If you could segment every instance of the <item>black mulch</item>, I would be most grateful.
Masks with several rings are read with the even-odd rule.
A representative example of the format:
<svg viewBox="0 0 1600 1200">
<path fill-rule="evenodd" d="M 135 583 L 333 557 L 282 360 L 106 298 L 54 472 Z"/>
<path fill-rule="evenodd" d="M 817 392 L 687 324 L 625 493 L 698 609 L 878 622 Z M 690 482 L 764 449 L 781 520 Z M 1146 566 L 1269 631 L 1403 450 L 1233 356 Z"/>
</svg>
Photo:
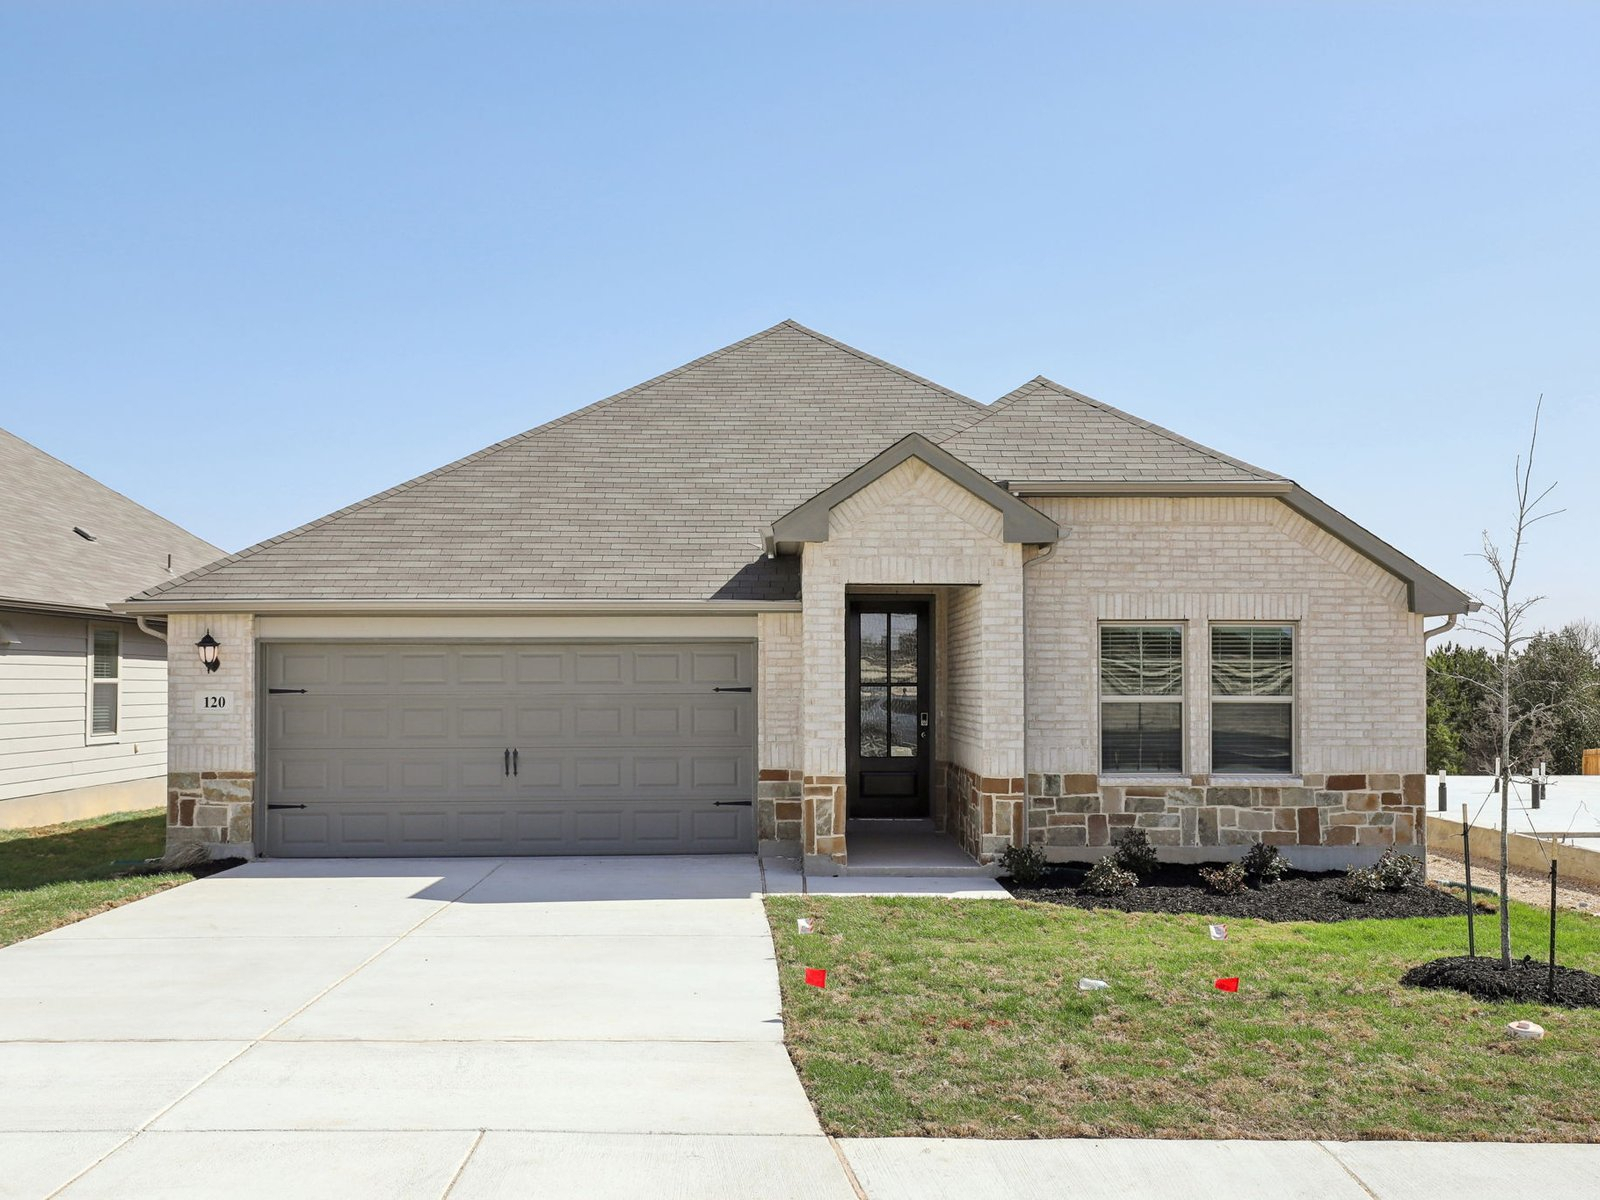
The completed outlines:
<svg viewBox="0 0 1600 1200">
<path fill-rule="evenodd" d="M 1333 922 L 1341 920 L 1454 916 L 1466 915 L 1466 902 L 1431 886 L 1408 888 L 1399 893 L 1381 892 L 1362 902 L 1346 901 L 1335 892 L 1344 872 L 1315 873 L 1293 872 L 1275 884 L 1233 895 L 1213 895 L 1198 878 L 1196 866 L 1164 863 L 1150 879 L 1120 896 L 1098 896 L 1079 893 L 1084 868 L 1055 866 L 1038 886 L 1023 888 L 1007 877 L 998 881 L 1020 899 L 1082 908 L 1177 914 L 1199 914 L 1283 922 L 1298 921 Z"/>
<path fill-rule="evenodd" d="M 242 865 L 248 860 L 238 857 L 211 860 L 181 869 L 195 878 L 206 878 Z M 146 876 L 170 873 L 173 869 L 154 860 L 118 873 L 126 877 Z"/>
<path fill-rule="evenodd" d="M 1401 979 L 1401 983 L 1415 987 L 1458 990 L 1484 1000 L 1547 1003 L 1548 965 L 1528 958 L 1513 961 L 1509 970 L 1502 970 L 1498 957 L 1458 957 L 1443 958 L 1412 968 Z M 1561 966 L 1558 961 L 1556 968 L 1554 1002 L 1560 1006 L 1600 1008 L 1600 976 L 1586 971 Z"/>
</svg>

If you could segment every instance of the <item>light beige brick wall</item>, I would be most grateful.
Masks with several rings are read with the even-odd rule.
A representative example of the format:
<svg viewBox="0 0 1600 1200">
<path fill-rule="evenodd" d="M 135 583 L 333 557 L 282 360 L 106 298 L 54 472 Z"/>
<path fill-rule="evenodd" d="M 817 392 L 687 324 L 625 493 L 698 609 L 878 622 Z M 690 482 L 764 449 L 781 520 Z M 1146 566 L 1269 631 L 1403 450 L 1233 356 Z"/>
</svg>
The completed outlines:
<svg viewBox="0 0 1600 1200">
<path fill-rule="evenodd" d="M 765 768 L 801 768 L 804 762 L 803 749 L 802 702 L 804 682 L 803 622 L 801 612 L 763 613 L 758 617 L 758 763 Z"/>
<path fill-rule="evenodd" d="M 984 713 L 982 618 L 979 588 L 961 587 L 946 590 L 947 634 L 945 642 L 948 658 L 946 677 L 948 684 L 945 723 L 944 756 L 953 762 L 977 764 L 981 756 Z"/>
<path fill-rule="evenodd" d="M 1059 522 L 1068 535 L 1049 559 L 1027 569 L 1028 771 L 1091 774 L 1098 772 L 1097 627 L 1100 620 L 1165 620 L 1186 624 L 1187 770 L 1192 775 L 1209 771 L 1208 621 L 1269 620 L 1297 622 L 1297 767 L 1302 774 L 1421 772 L 1424 768 L 1424 654 L 1421 616 L 1408 612 L 1405 584 L 1273 498 L 1038 498 L 1030 502 Z"/>
<path fill-rule="evenodd" d="M 255 708 L 256 670 L 254 617 L 250 615 L 181 613 L 170 615 L 168 630 L 168 845 L 197 842 L 210 848 L 213 857 L 254 855 Z M 207 673 L 193 644 L 208 630 L 221 643 L 218 671 Z M 227 711 L 198 711 L 196 697 L 220 691 L 232 694 Z"/>
</svg>

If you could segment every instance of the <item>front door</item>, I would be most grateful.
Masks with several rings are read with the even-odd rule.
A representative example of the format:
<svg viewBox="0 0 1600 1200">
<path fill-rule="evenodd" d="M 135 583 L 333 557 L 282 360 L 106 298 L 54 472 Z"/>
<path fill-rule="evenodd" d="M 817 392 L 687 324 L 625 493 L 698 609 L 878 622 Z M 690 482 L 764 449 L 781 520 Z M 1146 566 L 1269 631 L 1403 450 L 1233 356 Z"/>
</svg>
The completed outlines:
<svg viewBox="0 0 1600 1200">
<path fill-rule="evenodd" d="M 846 627 L 847 811 L 851 819 L 924 818 L 930 814 L 932 678 L 930 669 L 931 631 L 929 601 L 879 598 L 849 602 Z"/>
</svg>

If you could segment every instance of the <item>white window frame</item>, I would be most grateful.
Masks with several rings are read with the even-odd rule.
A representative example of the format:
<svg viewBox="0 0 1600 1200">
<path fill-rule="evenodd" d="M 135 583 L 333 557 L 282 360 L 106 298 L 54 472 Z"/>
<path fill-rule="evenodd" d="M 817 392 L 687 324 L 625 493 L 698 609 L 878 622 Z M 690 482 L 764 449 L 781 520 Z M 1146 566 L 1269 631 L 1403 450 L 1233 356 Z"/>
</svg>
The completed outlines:
<svg viewBox="0 0 1600 1200">
<path fill-rule="evenodd" d="M 1300 778 L 1299 751 L 1301 624 L 1294 620 L 1218 620 L 1208 623 L 1206 634 L 1206 660 L 1205 683 L 1208 702 L 1206 756 L 1214 779 L 1260 781 Z M 1290 632 L 1291 652 L 1290 658 L 1291 688 L 1287 696 L 1218 696 L 1212 682 L 1213 630 L 1243 627 L 1287 628 Z M 1290 709 L 1290 759 L 1288 771 L 1280 772 L 1219 771 L 1215 769 L 1216 705 L 1220 704 L 1287 704 Z"/>
<path fill-rule="evenodd" d="M 122 700 L 125 680 L 123 658 L 123 630 L 117 625 L 89 625 L 86 635 L 86 680 L 85 745 L 116 744 L 122 740 L 123 719 Z M 115 730 L 108 732 L 96 732 L 94 728 L 94 697 L 96 684 L 111 684 L 115 686 Z M 101 633 L 110 633 L 116 637 L 116 676 L 112 678 L 97 678 L 95 674 L 96 640 Z"/>
<path fill-rule="evenodd" d="M 1121 620 L 1107 619 L 1096 622 L 1094 641 L 1095 723 L 1095 743 L 1098 777 L 1124 784 L 1145 781 L 1169 782 L 1173 780 L 1187 780 L 1190 755 L 1189 739 L 1190 719 L 1189 687 L 1190 681 L 1189 661 L 1190 647 L 1188 622 L 1184 620 Z M 1106 696 L 1103 690 L 1102 654 L 1104 629 L 1144 628 L 1175 629 L 1179 635 L 1180 690 L 1176 696 Z M 1175 771 L 1109 771 L 1103 759 L 1104 745 L 1103 717 L 1105 703 L 1177 703 L 1180 711 L 1180 765 Z"/>
</svg>

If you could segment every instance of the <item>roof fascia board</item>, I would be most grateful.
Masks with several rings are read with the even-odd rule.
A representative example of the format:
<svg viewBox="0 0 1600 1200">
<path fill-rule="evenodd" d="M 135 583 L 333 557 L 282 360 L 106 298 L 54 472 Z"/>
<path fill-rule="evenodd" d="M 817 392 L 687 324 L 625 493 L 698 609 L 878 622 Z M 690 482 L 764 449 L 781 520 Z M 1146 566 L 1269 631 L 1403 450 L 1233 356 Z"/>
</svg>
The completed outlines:
<svg viewBox="0 0 1600 1200">
<path fill-rule="evenodd" d="M 22 599 L 0 598 L 0 611 L 23 613 L 34 613 L 57 616 L 74 617 L 85 617 L 102 620 L 109 620 L 115 618 L 116 612 L 109 606 L 98 607 Z"/>
<path fill-rule="evenodd" d="M 1475 612 L 1478 605 L 1472 597 L 1431 572 L 1369 531 L 1296 484 L 1290 493 L 1283 497 L 1284 502 L 1303 517 L 1407 583 L 1409 610 L 1429 617 Z"/>
<path fill-rule="evenodd" d="M 764 539 L 777 548 L 807 542 L 826 542 L 829 538 L 829 517 L 833 508 L 913 457 L 1002 512 L 1003 537 L 1006 542 L 1046 544 L 1059 540 L 1060 530 L 1056 523 L 990 479 L 916 432 L 896 443 L 775 521 Z"/>
<path fill-rule="evenodd" d="M 178 612 L 217 612 L 292 615 L 359 615 L 392 613 L 456 615 L 463 614 L 577 614 L 708 614 L 735 615 L 801 611 L 800 601 L 640 600 L 635 601 L 531 600 L 332 599 L 213 599 L 164 600 L 158 597 L 125 601 L 109 607 L 115 612 L 133 615 Z"/>
</svg>

